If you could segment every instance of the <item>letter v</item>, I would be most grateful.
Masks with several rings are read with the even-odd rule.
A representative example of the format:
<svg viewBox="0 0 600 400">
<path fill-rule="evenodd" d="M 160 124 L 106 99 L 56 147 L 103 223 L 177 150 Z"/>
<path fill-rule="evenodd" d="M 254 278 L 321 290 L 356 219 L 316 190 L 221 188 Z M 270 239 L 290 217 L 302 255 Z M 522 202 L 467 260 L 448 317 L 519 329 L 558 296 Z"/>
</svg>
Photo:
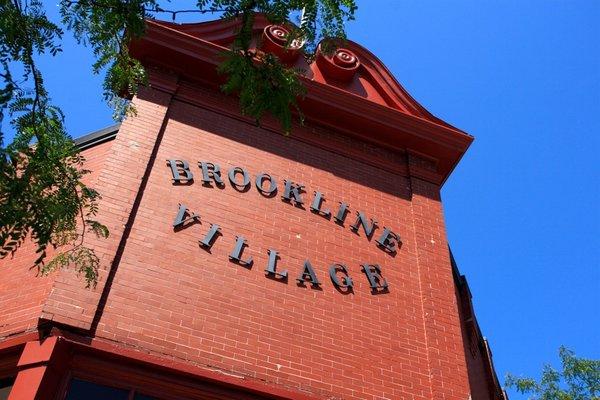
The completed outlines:
<svg viewBox="0 0 600 400">
<path fill-rule="evenodd" d="M 184 228 L 184 224 L 190 221 L 193 223 L 200 222 L 200 215 L 195 213 L 190 212 L 187 207 L 183 204 L 179 204 L 179 208 L 177 214 L 173 223 L 173 228 L 176 230 Z"/>
</svg>

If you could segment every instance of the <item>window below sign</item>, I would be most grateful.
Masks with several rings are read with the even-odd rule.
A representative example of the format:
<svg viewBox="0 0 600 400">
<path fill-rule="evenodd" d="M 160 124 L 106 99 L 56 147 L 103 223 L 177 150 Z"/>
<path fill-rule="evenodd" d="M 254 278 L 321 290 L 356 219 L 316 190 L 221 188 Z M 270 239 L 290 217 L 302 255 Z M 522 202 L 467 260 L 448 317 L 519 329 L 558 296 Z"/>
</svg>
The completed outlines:
<svg viewBox="0 0 600 400">
<path fill-rule="evenodd" d="M 157 398 L 145 395 L 133 390 L 118 388 L 77 379 L 73 379 L 71 383 L 65 400 L 103 400 L 107 399 L 116 400 L 126 400 L 130 399 L 139 400 L 160 400 Z"/>
<path fill-rule="evenodd" d="M 7 400 L 10 392 L 14 384 L 15 378 L 13 377 L 7 377 L 9 378 L 4 378 L 0 379 L 0 400 Z"/>
</svg>

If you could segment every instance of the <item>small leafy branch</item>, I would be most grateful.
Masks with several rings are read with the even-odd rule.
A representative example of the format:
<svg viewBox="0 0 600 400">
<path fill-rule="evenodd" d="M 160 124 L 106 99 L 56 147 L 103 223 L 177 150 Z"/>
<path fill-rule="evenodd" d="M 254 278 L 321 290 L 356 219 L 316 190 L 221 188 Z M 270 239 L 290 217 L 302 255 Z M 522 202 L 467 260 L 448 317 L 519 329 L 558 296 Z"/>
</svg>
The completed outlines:
<svg viewBox="0 0 600 400">
<path fill-rule="evenodd" d="M 88 286 L 94 285 L 98 278 L 99 260 L 93 250 L 85 246 L 85 233 L 107 238 L 109 230 L 96 219 L 100 194 L 82 182 L 82 178 L 90 172 L 83 168 L 84 159 L 66 131 L 62 111 L 53 104 L 44 84 L 43 76 L 36 64 L 36 57 L 54 56 L 61 52 L 62 29 L 47 18 L 41 0 L 0 0 L 0 76 L 3 82 L 0 94 L 0 259 L 12 255 L 20 248 L 29 235 L 37 247 L 37 257 L 34 264 L 43 275 L 71 265 L 85 277 Z M 145 19 L 166 13 L 174 17 L 180 13 L 213 13 L 222 18 L 239 19 L 241 23 L 234 42 L 219 70 L 229 78 L 222 90 L 239 95 L 241 112 L 258 121 L 267 113 L 276 117 L 287 134 L 291 129 L 293 110 L 299 112 L 297 98 L 303 95 L 304 89 L 298 77 L 299 72 L 284 65 L 276 56 L 259 53 L 252 49 L 252 31 L 255 13 L 263 13 L 274 24 L 285 24 L 291 28 L 287 45 L 298 39 L 302 42 L 305 56 L 312 57 L 319 42 L 327 38 L 344 39 L 344 22 L 353 19 L 356 9 L 355 0 L 199 0 L 194 10 L 168 10 L 156 0 L 60 0 L 59 6 L 63 24 L 81 44 L 91 47 L 96 58 L 93 68 L 94 73 L 105 73 L 103 88 L 105 100 L 114 107 L 116 120 L 136 111 L 124 96 L 132 97 L 147 80 L 145 70 L 139 61 L 130 56 L 128 46 L 131 40 L 144 34 Z M 7 132 L 4 117 L 8 117 L 15 137 L 7 146 L 4 142 Z M 46 262 L 48 247 L 60 249 L 51 261 Z M 298 25 L 286 24 L 294 16 L 298 17 Z M 19 78 L 15 80 L 15 70 L 19 71 Z"/>
<path fill-rule="evenodd" d="M 562 346 L 559 350 L 559 355 L 562 366 L 562 370 L 558 370 L 549 365 L 545 365 L 542 371 L 542 376 L 539 382 L 531 378 L 518 378 L 512 374 L 508 374 L 505 381 L 505 385 L 509 388 L 515 388 L 519 393 L 526 394 L 531 394 L 530 400 L 600 400 L 600 361 L 581 358 L 576 357 L 574 352 Z"/>
<path fill-rule="evenodd" d="M 64 117 L 60 109 L 52 105 L 41 74 L 35 62 L 35 56 L 47 53 L 54 56 L 61 51 L 58 43 L 63 33 L 59 27 L 47 19 L 39 1 L 23 2 L 9 2 L 3 0 L 0 4 L 0 60 L 3 70 L 4 87 L 0 91 L 0 119 L 7 114 L 11 117 L 11 124 L 16 134 L 12 143 L 5 147 L 3 142 L 4 129 L 0 135 L 0 258 L 12 255 L 19 249 L 29 234 L 37 248 L 37 259 L 33 262 L 40 272 L 47 273 L 68 263 L 85 275 L 88 286 L 95 284 L 97 277 L 98 261 L 92 250 L 83 246 L 83 236 L 88 229 L 101 236 L 108 236 L 108 229 L 93 218 L 97 212 L 98 193 L 81 182 L 82 177 L 89 172 L 82 168 L 84 159 L 66 132 L 64 126 Z M 68 246 L 51 261 L 45 265 L 48 246 L 55 247 Z M 21 63 L 23 71 L 21 80 L 14 80 L 10 67 Z M 24 88 L 23 83 L 32 83 L 33 89 Z"/>
</svg>

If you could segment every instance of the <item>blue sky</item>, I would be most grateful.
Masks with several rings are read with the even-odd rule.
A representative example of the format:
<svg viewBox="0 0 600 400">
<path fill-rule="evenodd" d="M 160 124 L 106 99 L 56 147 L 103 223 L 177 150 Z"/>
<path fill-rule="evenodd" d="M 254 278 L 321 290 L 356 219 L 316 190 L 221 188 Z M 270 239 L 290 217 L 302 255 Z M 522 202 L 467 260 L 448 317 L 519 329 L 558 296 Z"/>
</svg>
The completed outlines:
<svg viewBox="0 0 600 400">
<path fill-rule="evenodd" d="M 416 0 L 360 1 L 356 21 L 348 25 L 348 36 L 380 57 L 400 82 L 423 105 L 435 115 L 474 135 L 476 140 L 442 190 L 449 239 L 461 272 L 468 277 L 480 326 L 492 347 L 496 368 L 501 380 L 506 372 L 537 376 L 545 361 L 558 365 L 557 350 L 561 344 L 573 349 L 578 355 L 600 359 L 600 206 L 600 159 L 600 2 L 593 0 L 485 0 Z M 42 58 L 39 62 L 54 100 L 66 113 L 68 130 L 76 137 L 112 124 L 111 111 L 101 100 L 101 77 L 91 75 L 91 52 L 75 45 L 67 33 L 64 53 L 54 59 Z M 47 1 L 48 12 L 56 17 L 55 2 Z M 511 399 L 525 399 L 511 391 Z"/>
</svg>

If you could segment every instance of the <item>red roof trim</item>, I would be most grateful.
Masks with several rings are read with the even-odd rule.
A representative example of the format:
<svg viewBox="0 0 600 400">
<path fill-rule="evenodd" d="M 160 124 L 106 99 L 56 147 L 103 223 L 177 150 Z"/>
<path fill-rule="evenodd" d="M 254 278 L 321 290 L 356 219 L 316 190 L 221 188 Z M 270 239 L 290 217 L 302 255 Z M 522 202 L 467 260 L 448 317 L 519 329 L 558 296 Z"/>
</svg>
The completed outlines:
<svg viewBox="0 0 600 400">
<path fill-rule="evenodd" d="M 309 123 L 317 123 L 363 140 L 377 143 L 391 149 L 421 154 L 435 161 L 438 169 L 434 174 L 421 174 L 422 178 L 440 185 L 445 181 L 474 138 L 434 117 L 415 101 L 397 82 L 382 63 L 368 51 L 355 43 L 348 42 L 347 47 L 361 58 L 360 77 L 376 88 L 379 96 L 392 104 L 383 104 L 352 92 L 343 84 L 318 78 L 319 72 L 313 69 L 314 77 L 303 77 L 307 90 L 307 95 L 301 102 L 301 108 Z M 234 21 L 219 21 L 200 24 L 190 24 L 180 25 L 149 20 L 146 35 L 131 44 L 131 53 L 147 66 L 158 66 L 175 72 L 185 79 L 217 88 L 225 79 L 216 72 L 224 46 L 233 34 Z M 261 18 L 257 16 L 257 27 L 263 25 Z M 210 38 L 212 43 L 198 36 Z"/>
</svg>

